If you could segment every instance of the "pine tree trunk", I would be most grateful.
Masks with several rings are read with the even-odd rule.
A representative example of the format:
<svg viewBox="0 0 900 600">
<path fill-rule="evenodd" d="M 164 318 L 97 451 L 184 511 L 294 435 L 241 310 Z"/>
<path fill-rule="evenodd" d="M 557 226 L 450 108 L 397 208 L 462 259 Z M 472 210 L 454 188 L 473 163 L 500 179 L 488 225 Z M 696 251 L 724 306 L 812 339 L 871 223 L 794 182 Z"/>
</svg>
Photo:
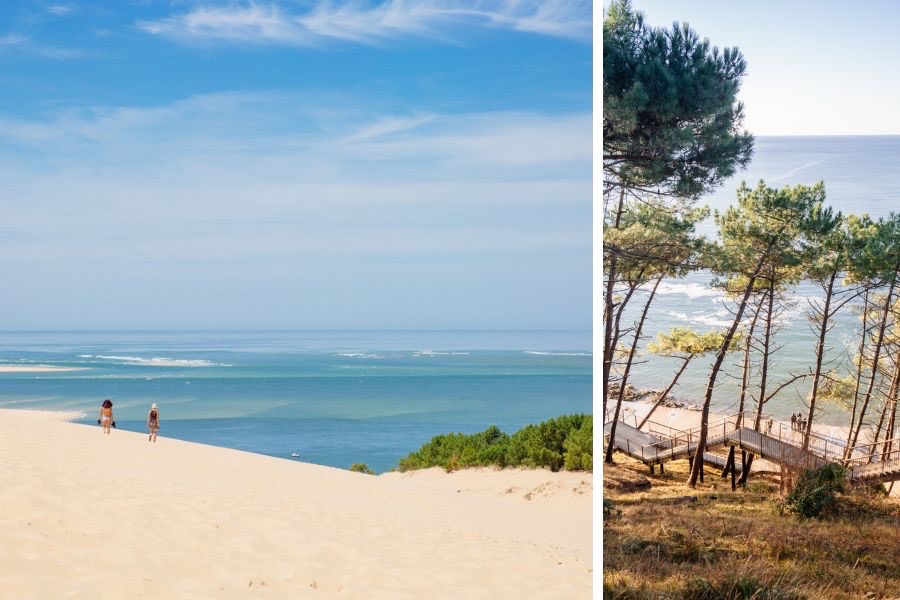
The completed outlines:
<svg viewBox="0 0 900 600">
<path fill-rule="evenodd" d="M 891 415 L 886 433 L 886 437 L 883 452 L 887 456 L 892 450 L 895 435 L 894 431 L 896 426 L 896 418 L 898 399 L 896 394 L 891 400 L 892 406 Z"/>
<path fill-rule="evenodd" d="M 743 415 L 745 403 L 746 393 L 749 381 L 750 359 L 751 346 L 756 323 L 762 308 L 762 304 L 766 296 L 762 296 L 759 301 L 748 331 L 748 335 L 745 344 L 741 388 L 739 398 L 738 416 L 736 426 L 741 427 L 743 423 Z"/>
<path fill-rule="evenodd" d="M 862 332 L 859 353 L 853 403 L 847 441 L 844 453 L 844 460 L 849 460 L 851 453 L 850 441 L 855 424 L 857 408 L 861 383 L 865 360 L 865 342 L 868 323 L 867 322 L 869 303 L 869 288 L 867 283 L 864 290 L 864 297 L 862 319 Z"/>
<path fill-rule="evenodd" d="M 619 415 L 630 370 L 641 336 L 642 329 L 645 322 L 648 310 L 654 298 L 657 289 L 664 276 L 657 277 L 657 279 L 642 312 L 641 316 L 634 334 L 632 345 L 621 380 L 609 436 L 609 441 L 606 453 L 605 461 L 611 464 L 614 448 L 615 434 Z"/>
<path fill-rule="evenodd" d="M 693 353 L 685 358 L 683 363 L 668 386 L 657 399 L 647 414 L 637 427 L 639 430 L 647 422 L 653 413 L 662 403 L 676 384 L 679 378 L 687 366 L 694 356 Z"/>
<path fill-rule="evenodd" d="M 874 352 L 872 363 L 872 376 L 869 382 L 867 391 L 861 406 L 856 428 L 853 433 L 852 439 L 848 446 L 848 451 L 852 451 L 852 449 L 856 444 L 863 424 L 865 413 L 871 398 L 877 376 L 878 361 L 884 340 L 884 335 L 887 324 L 891 306 L 891 302 L 897 278 L 897 270 L 900 269 L 900 263 L 898 263 L 893 274 L 887 296 L 885 300 L 882 317 L 879 326 L 879 331 Z"/>
<path fill-rule="evenodd" d="M 774 314 L 773 310 L 774 304 L 775 274 L 775 268 L 773 267 L 769 278 L 768 299 L 768 310 L 766 315 L 762 365 L 760 385 L 760 395 L 757 404 L 757 412 L 754 424 L 754 430 L 760 431 L 760 426 L 763 407 L 766 400 L 766 389 L 771 336 L 771 331 L 774 318 Z"/>
<path fill-rule="evenodd" d="M 822 315 L 822 321 L 820 325 L 819 337 L 816 349 L 816 365 L 813 377 L 809 408 L 808 424 L 804 436 L 802 448 L 807 451 L 809 443 L 815 411 L 818 387 L 821 374 L 825 348 L 825 341 L 828 328 L 830 306 L 833 293 L 834 285 L 837 275 L 837 270 L 831 274 L 826 292 L 825 304 Z"/>
<path fill-rule="evenodd" d="M 880 438 L 882 429 L 885 423 L 885 419 L 889 410 L 892 399 L 896 398 L 898 387 L 900 387 L 900 362 L 896 362 L 890 388 L 886 399 L 883 406 L 872 444 L 872 450 L 870 454 L 869 461 L 871 463 L 874 457 L 874 453 Z"/>
<path fill-rule="evenodd" d="M 701 428 L 697 447 L 688 480 L 688 486 L 695 487 L 703 462 L 703 456 L 708 435 L 708 423 L 709 411 L 716 381 L 718 374 L 736 332 L 740 324 L 746 306 L 754 288 L 756 280 L 774 244 L 774 240 L 768 244 L 766 250 L 760 258 L 753 273 L 749 277 L 747 285 L 732 324 L 725 336 L 721 347 L 716 356 L 710 375 L 705 393 L 704 402 L 701 414 Z"/>
<path fill-rule="evenodd" d="M 613 296 L 616 277 L 616 268 L 617 256 L 613 253 L 608 262 L 608 279 L 605 300 L 604 323 L 604 353 L 603 358 L 602 387 L 604 416 L 606 411 L 611 369 L 612 361 L 615 347 L 612 343 L 613 305 Z M 624 203 L 625 188 L 622 188 L 616 215 L 615 228 L 619 229 Z"/>
</svg>

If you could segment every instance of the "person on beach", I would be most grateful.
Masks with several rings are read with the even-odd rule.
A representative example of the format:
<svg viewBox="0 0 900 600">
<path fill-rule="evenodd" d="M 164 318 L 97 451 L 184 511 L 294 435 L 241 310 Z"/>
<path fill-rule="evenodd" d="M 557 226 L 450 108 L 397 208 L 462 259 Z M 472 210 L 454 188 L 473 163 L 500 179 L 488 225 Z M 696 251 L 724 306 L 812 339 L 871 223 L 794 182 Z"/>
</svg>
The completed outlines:
<svg viewBox="0 0 900 600">
<path fill-rule="evenodd" d="M 773 423 L 773 419 L 770 417 L 767 421 L 767 434 L 771 434 Z"/>
<path fill-rule="evenodd" d="M 796 430 L 797 426 L 797 418 L 796 414 L 792 413 L 791 420 L 791 428 L 792 430 Z"/>
<path fill-rule="evenodd" d="M 158 427 L 159 429 L 159 411 L 156 403 L 153 403 L 148 414 L 147 424 L 149 432 L 148 441 L 156 442 Z"/>
<path fill-rule="evenodd" d="M 112 407 L 113 405 L 110 399 L 105 399 L 102 404 L 100 411 L 99 417 L 97 421 L 98 425 L 101 425 L 104 433 L 109 434 L 110 432 L 110 426 L 115 426 L 115 422 L 113 419 L 113 412 Z"/>
</svg>

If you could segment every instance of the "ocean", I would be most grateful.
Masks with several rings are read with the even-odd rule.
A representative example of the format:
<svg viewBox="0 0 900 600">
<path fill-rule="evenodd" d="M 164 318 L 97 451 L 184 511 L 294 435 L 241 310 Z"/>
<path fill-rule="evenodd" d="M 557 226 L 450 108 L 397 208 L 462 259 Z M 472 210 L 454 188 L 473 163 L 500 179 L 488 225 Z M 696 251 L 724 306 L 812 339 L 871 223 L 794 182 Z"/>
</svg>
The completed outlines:
<svg viewBox="0 0 900 600">
<path fill-rule="evenodd" d="M 591 332 L 440 331 L 428 332 L 273 331 L 165 332 L 121 331 L 117 332 L 0 332 L 0 365 L 45 365 L 75 369 L 65 371 L 0 373 L 0 407 L 76 411 L 84 415 L 75 422 L 94 427 L 102 399 L 112 398 L 118 429 L 146 432 L 146 415 L 152 402 L 160 405 L 160 444 L 168 437 L 342 468 L 361 461 L 379 473 L 395 467 L 400 459 L 438 434 L 452 432 L 475 433 L 493 424 L 508 432 L 562 414 L 592 412 Z"/>
<path fill-rule="evenodd" d="M 846 214 L 868 214 L 874 217 L 886 216 L 892 211 L 900 211 L 900 136 L 804 136 L 800 137 L 759 137 L 756 141 L 754 157 L 749 168 L 726 181 L 716 192 L 697 201 L 721 212 L 735 202 L 736 190 L 742 180 L 752 187 L 762 178 L 770 187 L 825 182 L 828 204 Z M 652 306 L 644 333 L 650 341 L 660 332 L 679 325 L 702 330 L 721 330 L 730 325 L 729 307 L 719 291 L 710 287 L 711 274 L 698 271 L 683 279 L 663 281 Z M 769 391 L 794 375 L 809 372 L 814 366 L 816 338 L 810 326 L 808 305 L 823 296 L 815 286 L 804 282 L 791 291 L 792 304 L 780 319 L 774 343 L 779 349 L 771 358 Z M 847 307 L 840 316 L 828 339 L 828 368 L 846 372 L 851 355 L 857 350 L 859 319 L 852 307 Z M 629 379 L 637 388 L 662 389 L 669 383 L 680 361 L 655 356 L 646 351 L 646 341 L 641 344 L 640 355 Z M 694 359 L 671 394 L 681 402 L 701 405 L 712 358 L 708 356 Z M 737 353 L 726 358 L 726 372 L 720 375 L 713 399 L 713 409 L 724 412 L 736 411 L 741 355 Z M 779 418 L 788 418 L 791 413 L 805 409 L 803 402 L 809 391 L 810 382 L 808 378 L 788 387 L 766 404 L 764 412 Z M 816 422 L 838 424 L 846 421 L 847 411 L 836 405 L 823 405 Z M 642 303 L 637 293 L 625 321 L 631 325 Z M 699 233 L 711 238 L 715 237 L 715 227 L 711 218 L 699 227 Z"/>
</svg>

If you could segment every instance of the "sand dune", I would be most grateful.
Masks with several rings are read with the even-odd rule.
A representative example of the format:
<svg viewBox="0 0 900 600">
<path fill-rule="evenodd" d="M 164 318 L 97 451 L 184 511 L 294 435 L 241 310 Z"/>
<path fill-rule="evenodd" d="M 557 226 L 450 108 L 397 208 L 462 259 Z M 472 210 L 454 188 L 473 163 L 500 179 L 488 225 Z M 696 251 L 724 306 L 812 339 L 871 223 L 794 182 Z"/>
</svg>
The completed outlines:
<svg viewBox="0 0 900 600">
<path fill-rule="evenodd" d="M 66 423 L 57 414 L 0 410 L 0 598 L 589 598 L 592 580 L 591 513 L 592 479 L 589 474 L 515 470 L 478 470 L 446 474 L 439 470 L 374 476 L 167 439 L 151 445 L 142 434 L 114 430 L 108 437 L 97 428 Z"/>
</svg>

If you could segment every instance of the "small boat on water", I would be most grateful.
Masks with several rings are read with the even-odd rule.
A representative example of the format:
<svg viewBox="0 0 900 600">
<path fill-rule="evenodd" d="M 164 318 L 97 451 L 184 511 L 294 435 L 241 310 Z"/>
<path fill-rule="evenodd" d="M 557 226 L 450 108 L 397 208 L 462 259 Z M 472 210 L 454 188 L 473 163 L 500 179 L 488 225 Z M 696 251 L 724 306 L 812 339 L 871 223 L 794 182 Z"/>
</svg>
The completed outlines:
<svg viewBox="0 0 900 600">
<path fill-rule="evenodd" d="M 290 454 L 291 458 L 299 458 L 300 456 L 300 454 L 298 453 L 292 453 Z"/>
</svg>

